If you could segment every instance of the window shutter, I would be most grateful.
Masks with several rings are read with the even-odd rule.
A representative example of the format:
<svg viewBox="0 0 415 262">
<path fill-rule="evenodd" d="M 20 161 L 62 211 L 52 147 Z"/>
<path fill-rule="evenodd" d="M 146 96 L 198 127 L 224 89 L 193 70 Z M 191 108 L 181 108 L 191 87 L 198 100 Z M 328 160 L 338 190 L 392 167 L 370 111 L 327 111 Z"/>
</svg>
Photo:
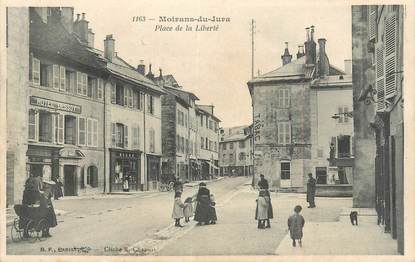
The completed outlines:
<svg viewBox="0 0 415 262">
<path fill-rule="evenodd" d="M 88 78 L 87 74 L 83 73 L 82 74 L 82 78 L 83 94 L 85 96 L 87 96 L 88 79 Z"/>
<path fill-rule="evenodd" d="M 65 67 L 61 66 L 59 67 L 60 73 L 60 85 L 59 89 L 64 92 L 66 88 L 66 71 Z"/>
<path fill-rule="evenodd" d="M 58 127 L 57 132 L 58 130 L 57 139 L 57 143 L 59 144 L 63 144 L 64 142 L 64 116 L 63 114 L 59 114 L 58 116 L 57 114 L 57 125 Z"/>
<path fill-rule="evenodd" d="M 291 144 L 291 124 L 292 123 L 288 122 L 286 124 L 285 122 L 286 128 L 286 144 Z"/>
<path fill-rule="evenodd" d="M 77 79 L 76 83 L 77 81 L 76 90 L 78 91 L 76 91 L 78 95 L 82 95 L 82 73 L 80 72 L 76 72 L 76 81 Z"/>
<path fill-rule="evenodd" d="M 92 146 L 93 143 L 92 138 L 93 133 L 92 130 L 93 126 L 92 128 L 92 119 L 87 119 L 87 144 L 88 146 Z"/>
<path fill-rule="evenodd" d="M 376 95 L 377 99 L 376 110 L 378 112 L 383 112 L 385 108 L 385 88 L 384 67 L 384 46 L 381 44 L 377 44 L 375 48 L 375 64 L 376 84 L 375 82 L 376 88 Z"/>
<path fill-rule="evenodd" d="M 79 117 L 78 120 L 78 144 L 81 145 L 86 145 L 86 119 L 81 117 Z"/>
<path fill-rule="evenodd" d="M 351 156 L 354 156 L 354 137 L 352 136 L 350 136 L 350 148 Z"/>
<path fill-rule="evenodd" d="M 144 94 L 140 92 L 139 95 L 140 99 L 139 100 L 139 109 L 143 110 L 144 108 Z"/>
<path fill-rule="evenodd" d="M 138 99 L 138 95 L 137 91 L 133 91 L 133 107 L 134 109 L 138 109 L 138 104 L 139 106 L 138 102 L 139 103 Z"/>
<path fill-rule="evenodd" d="M 32 80 L 33 84 L 39 86 L 40 84 L 40 60 L 35 58 L 32 58 Z"/>
<path fill-rule="evenodd" d="M 60 88 L 60 70 L 59 65 L 55 65 L 55 63 L 52 68 L 53 74 L 53 85 L 52 83 L 53 88 L 59 90 Z"/>
<path fill-rule="evenodd" d="M 397 35 L 398 31 L 397 22 L 397 18 L 396 13 L 393 13 L 386 19 L 385 24 L 385 68 L 385 99 L 393 98 L 396 94 L 397 77 L 396 73 L 397 55 Z"/>
<path fill-rule="evenodd" d="M 334 156 L 336 159 L 337 155 L 337 141 L 336 137 L 331 137 L 331 144 L 333 144 L 334 148 Z"/>
<path fill-rule="evenodd" d="M 128 106 L 128 90 L 129 90 L 128 88 L 124 88 L 124 95 L 123 99 L 124 97 L 123 103 L 124 101 L 123 105 L 125 106 Z"/>
<path fill-rule="evenodd" d="M 344 113 L 343 111 L 344 115 L 344 122 L 347 123 L 348 121 L 348 107 L 344 107 L 344 111 L 343 109 Z"/>
<path fill-rule="evenodd" d="M 124 125 L 124 147 L 127 148 L 128 148 L 128 126 L 126 125 Z"/>
<path fill-rule="evenodd" d="M 112 84 L 111 85 L 111 103 L 114 103 L 115 105 L 116 101 L 116 86 Z"/>
<path fill-rule="evenodd" d="M 38 125 L 37 116 L 38 115 L 35 110 L 29 110 L 29 115 L 28 122 L 29 120 L 28 129 L 29 133 L 28 134 L 28 138 L 29 140 L 33 140 L 37 141 L 37 129 Z"/>
<path fill-rule="evenodd" d="M 112 123 L 112 137 L 111 135 L 112 139 L 112 146 L 115 147 L 116 147 L 116 135 L 117 137 L 116 130 L 116 124 L 114 123 Z"/>
<path fill-rule="evenodd" d="M 287 88 L 285 91 L 284 89 L 285 97 L 284 95 L 285 103 L 285 107 L 289 107 L 290 105 L 290 100 L 289 91 Z"/>
<path fill-rule="evenodd" d="M 369 24 L 368 33 L 369 41 L 374 40 L 375 40 L 377 32 L 377 6 L 372 6 L 369 6 L 368 10 L 369 14 Z"/>
<path fill-rule="evenodd" d="M 93 146 L 97 147 L 98 141 L 98 120 L 93 120 Z"/>
<path fill-rule="evenodd" d="M 284 143 L 283 139 L 284 140 L 283 128 L 283 124 L 282 123 L 278 123 L 278 129 L 277 127 L 278 137 L 278 144 L 282 144 Z"/>
</svg>

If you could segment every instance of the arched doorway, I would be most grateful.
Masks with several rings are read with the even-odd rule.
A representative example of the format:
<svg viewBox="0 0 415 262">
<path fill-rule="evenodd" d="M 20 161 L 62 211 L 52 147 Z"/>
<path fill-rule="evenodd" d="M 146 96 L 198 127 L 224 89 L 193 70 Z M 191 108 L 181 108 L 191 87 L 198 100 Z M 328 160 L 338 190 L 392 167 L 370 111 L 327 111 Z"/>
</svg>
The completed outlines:
<svg viewBox="0 0 415 262">
<path fill-rule="evenodd" d="M 97 167 L 92 165 L 93 166 L 89 166 L 87 170 L 87 176 L 86 183 L 90 186 L 96 188 L 94 187 L 98 187 L 98 169 Z"/>
</svg>

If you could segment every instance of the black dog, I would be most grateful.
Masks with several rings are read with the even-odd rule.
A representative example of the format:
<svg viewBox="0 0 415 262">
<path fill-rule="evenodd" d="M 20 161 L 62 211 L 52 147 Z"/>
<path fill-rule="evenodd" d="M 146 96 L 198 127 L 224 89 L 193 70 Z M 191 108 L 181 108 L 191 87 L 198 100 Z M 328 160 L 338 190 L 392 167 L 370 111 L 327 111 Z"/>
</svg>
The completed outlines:
<svg viewBox="0 0 415 262">
<path fill-rule="evenodd" d="M 358 212 L 356 211 L 352 211 L 350 214 L 350 220 L 352 225 L 356 225 L 357 227 L 358 223 Z"/>
</svg>

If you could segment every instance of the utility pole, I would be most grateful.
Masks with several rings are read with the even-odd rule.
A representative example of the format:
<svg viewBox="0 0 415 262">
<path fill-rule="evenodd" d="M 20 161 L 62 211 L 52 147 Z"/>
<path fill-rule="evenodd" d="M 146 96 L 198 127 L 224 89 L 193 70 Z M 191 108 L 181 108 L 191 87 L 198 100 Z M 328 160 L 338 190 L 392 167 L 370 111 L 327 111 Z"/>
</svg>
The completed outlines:
<svg viewBox="0 0 415 262">
<path fill-rule="evenodd" d="M 255 27 L 255 21 L 253 18 L 251 21 L 251 41 L 252 45 L 251 48 L 251 78 L 254 78 L 254 47 L 254 43 Z"/>
</svg>

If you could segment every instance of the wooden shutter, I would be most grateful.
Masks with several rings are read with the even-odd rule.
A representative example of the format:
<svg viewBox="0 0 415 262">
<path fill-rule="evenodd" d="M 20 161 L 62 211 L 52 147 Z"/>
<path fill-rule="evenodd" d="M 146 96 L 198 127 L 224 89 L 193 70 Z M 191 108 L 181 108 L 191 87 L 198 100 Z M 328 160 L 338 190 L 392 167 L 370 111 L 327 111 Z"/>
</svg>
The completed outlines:
<svg viewBox="0 0 415 262">
<path fill-rule="evenodd" d="M 86 96 L 87 96 L 88 79 L 88 78 L 87 74 L 83 73 L 82 74 L 82 81 L 83 95 Z"/>
<path fill-rule="evenodd" d="M 37 133 L 38 127 L 38 115 L 36 111 L 34 110 L 29 110 L 28 125 L 28 139 L 31 140 L 37 141 L 38 137 L 38 131 Z"/>
<path fill-rule="evenodd" d="M 81 145 L 86 145 L 86 119 L 81 117 L 79 117 L 78 120 L 78 144 Z"/>
<path fill-rule="evenodd" d="M 92 138 L 93 133 L 92 130 L 93 129 L 92 124 L 92 119 L 87 119 L 87 144 L 88 146 L 92 146 L 93 143 Z"/>
<path fill-rule="evenodd" d="M 111 103 L 114 103 L 115 105 L 116 101 L 116 86 L 112 84 L 111 85 Z"/>
<path fill-rule="evenodd" d="M 124 93 L 123 91 L 124 96 L 123 103 L 124 106 L 128 106 L 128 88 L 124 87 Z"/>
<path fill-rule="evenodd" d="M 98 120 L 94 119 L 93 122 L 93 141 L 92 145 L 95 147 L 97 147 L 98 141 Z"/>
<path fill-rule="evenodd" d="M 52 84 L 53 88 L 59 90 L 60 88 L 60 69 L 59 65 L 55 65 L 55 63 L 52 68 L 53 74 L 53 80 Z"/>
<path fill-rule="evenodd" d="M 277 127 L 278 137 L 278 144 L 284 144 L 284 128 L 283 123 L 278 123 L 278 129 Z"/>
<path fill-rule="evenodd" d="M 112 130 L 111 128 L 112 132 L 111 134 L 112 142 L 112 146 L 115 147 L 116 147 L 116 142 L 117 138 L 116 140 L 117 134 L 116 129 L 117 127 L 115 123 L 112 123 Z"/>
<path fill-rule="evenodd" d="M 77 82 L 76 89 L 77 91 L 75 92 L 79 95 L 82 95 L 83 94 L 83 90 L 82 83 L 83 82 L 82 77 L 82 73 L 80 72 L 76 72 L 76 81 L 77 79 L 76 84 Z"/>
<path fill-rule="evenodd" d="M 373 6 L 369 6 L 368 10 L 369 14 L 369 18 L 368 33 L 369 40 L 374 40 L 376 39 L 377 31 L 377 6 L 375 5 L 371 5 Z"/>
<path fill-rule="evenodd" d="M 286 144 L 291 144 L 291 122 L 287 122 L 285 123 L 286 127 L 285 126 L 286 130 L 286 135 L 285 133 L 286 139 L 285 139 Z"/>
<path fill-rule="evenodd" d="M 40 60 L 33 58 L 32 61 L 32 80 L 33 84 L 39 86 L 40 84 Z"/>
<path fill-rule="evenodd" d="M 126 125 L 124 125 L 124 148 L 128 148 L 128 126 Z"/>
<path fill-rule="evenodd" d="M 57 143 L 59 144 L 63 144 L 64 142 L 64 115 L 62 114 L 58 114 L 57 117 Z"/>
<path fill-rule="evenodd" d="M 66 87 L 66 71 L 65 67 L 61 66 L 59 67 L 60 73 L 60 85 L 59 89 L 64 92 L 66 88 L 65 85 Z"/>
<path fill-rule="evenodd" d="M 102 100 L 103 96 L 103 79 L 98 78 L 97 93 L 97 99 Z"/>
<path fill-rule="evenodd" d="M 384 46 L 385 48 L 385 99 L 393 98 L 396 94 L 397 79 L 396 75 L 397 61 L 397 35 L 398 37 L 397 17 L 396 13 L 392 13 L 392 14 L 388 16 L 385 22 Z"/>
<path fill-rule="evenodd" d="M 376 84 L 375 82 L 376 90 L 376 98 L 377 96 L 376 111 L 379 112 L 383 112 L 385 109 L 385 79 L 384 74 L 385 76 L 384 69 L 384 46 L 380 43 L 376 45 L 375 50 L 375 66 Z"/>
</svg>

